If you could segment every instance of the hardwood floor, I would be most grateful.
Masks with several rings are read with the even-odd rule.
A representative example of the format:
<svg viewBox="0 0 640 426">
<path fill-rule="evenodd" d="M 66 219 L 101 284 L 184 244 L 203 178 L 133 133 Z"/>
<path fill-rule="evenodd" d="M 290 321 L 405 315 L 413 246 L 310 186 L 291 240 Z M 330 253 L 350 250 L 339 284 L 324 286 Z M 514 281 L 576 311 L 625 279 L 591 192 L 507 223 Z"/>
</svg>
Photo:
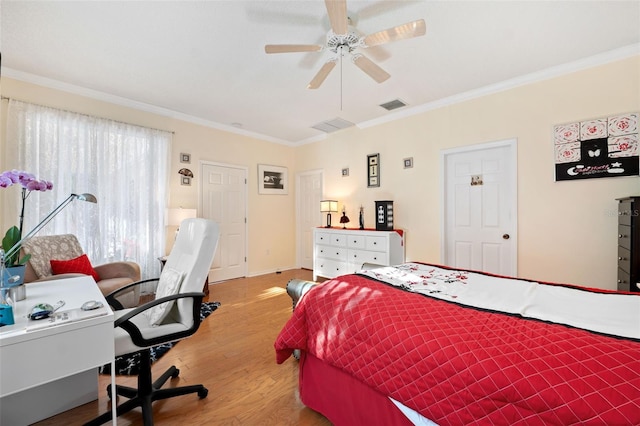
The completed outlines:
<svg viewBox="0 0 640 426">
<path fill-rule="evenodd" d="M 291 278 L 312 279 L 312 271 L 299 269 L 249 278 L 238 279 L 211 285 L 207 301 L 221 301 L 221 307 L 205 320 L 195 335 L 179 343 L 152 366 L 155 378 L 173 364 L 180 369 L 179 377 L 168 382 L 165 386 L 203 383 L 209 391 L 207 398 L 199 399 L 195 393 L 153 403 L 155 425 L 279 425 L 325 426 L 331 424 L 326 418 L 306 407 L 300 402 L 297 389 L 298 377 L 298 362 L 292 358 L 281 365 L 276 365 L 273 344 L 278 333 L 291 314 L 291 300 L 284 289 Z M 37 425 L 70 425 L 81 424 L 110 409 L 110 402 L 106 394 L 106 387 L 110 382 L 110 376 L 99 376 L 99 400 L 37 423 Z M 143 425 L 139 409 L 118 417 L 118 426 Z M 116 376 L 116 383 L 135 386 L 136 377 Z"/>
</svg>

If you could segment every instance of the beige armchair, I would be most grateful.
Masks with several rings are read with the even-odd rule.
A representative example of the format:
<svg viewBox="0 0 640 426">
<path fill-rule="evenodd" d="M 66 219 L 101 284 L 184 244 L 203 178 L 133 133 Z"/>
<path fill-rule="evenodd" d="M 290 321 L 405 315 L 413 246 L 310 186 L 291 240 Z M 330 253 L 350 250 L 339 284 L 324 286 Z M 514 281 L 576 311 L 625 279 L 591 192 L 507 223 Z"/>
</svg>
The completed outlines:
<svg viewBox="0 0 640 426">
<path fill-rule="evenodd" d="M 76 258 L 84 254 L 82 249 L 76 237 L 70 234 L 34 237 L 22 245 L 23 254 L 32 254 L 26 266 L 25 277 L 25 283 L 65 278 L 79 274 L 68 274 L 53 275 L 50 264 L 50 260 L 67 260 Z M 140 281 L 140 269 L 138 264 L 134 262 L 122 261 L 93 266 L 100 278 L 97 283 L 101 291 L 105 296 L 113 291 L 131 283 Z M 134 286 L 131 290 L 118 296 L 117 300 L 125 307 L 134 307 L 138 305 L 140 296 L 139 286 Z"/>
</svg>

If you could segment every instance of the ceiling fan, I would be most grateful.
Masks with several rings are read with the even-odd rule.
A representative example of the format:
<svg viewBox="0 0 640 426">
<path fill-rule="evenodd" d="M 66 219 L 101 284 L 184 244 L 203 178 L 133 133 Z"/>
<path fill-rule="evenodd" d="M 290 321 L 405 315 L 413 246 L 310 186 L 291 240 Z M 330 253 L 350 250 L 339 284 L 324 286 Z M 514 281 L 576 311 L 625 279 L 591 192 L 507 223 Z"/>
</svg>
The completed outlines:
<svg viewBox="0 0 640 426">
<path fill-rule="evenodd" d="M 348 53 L 352 55 L 351 59 L 354 64 L 378 83 L 382 83 L 390 77 L 388 73 L 361 53 L 354 51 L 359 48 L 366 48 L 400 40 L 421 36 L 425 34 L 426 30 L 425 20 L 421 19 L 393 27 L 388 29 L 364 36 L 360 36 L 354 29 L 349 27 L 350 20 L 347 15 L 346 0 L 324 0 L 331 26 L 327 36 L 325 45 L 289 44 L 272 44 L 264 46 L 266 54 L 300 52 L 311 52 L 327 50 L 333 53 L 307 86 L 308 89 L 317 89 L 323 82 L 341 58 Z"/>
</svg>

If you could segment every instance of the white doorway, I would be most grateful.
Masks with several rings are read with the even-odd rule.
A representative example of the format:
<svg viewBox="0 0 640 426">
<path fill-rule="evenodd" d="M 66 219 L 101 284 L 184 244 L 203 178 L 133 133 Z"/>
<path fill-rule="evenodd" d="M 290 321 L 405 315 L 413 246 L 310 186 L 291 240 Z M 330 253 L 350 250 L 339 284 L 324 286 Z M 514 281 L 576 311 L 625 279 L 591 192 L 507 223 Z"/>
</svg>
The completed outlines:
<svg viewBox="0 0 640 426">
<path fill-rule="evenodd" d="M 320 201 L 322 200 L 323 188 L 323 173 L 320 169 L 315 171 L 304 172 L 296 174 L 297 234 L 297 258 L 296 263 L 298 268 L 313 269 L 313 228 L 320 226 L 322 222 L 322 215 L 320 211 Z"/>
<path fill-rule="evenodd" d="M 200 209 L 202 217 L 212 220 L 218 223 L 220 230 L 220 238 L 212 266 L 209 275 L 209 283 L 247 276 L 246 248 L 247 244 L 247 169 L 242 167 L 215 163 L 202 163 Z"/>
<path fill-rule="evenodd" d="M 517 141 L 513 139 L 503 141 L 447 150 L 441 153 L 442 187 L 442 237 L 441 257 L 444 264 L 458 268 L 484 271 L 509 276 L 517 276 Z"/>
</svg>

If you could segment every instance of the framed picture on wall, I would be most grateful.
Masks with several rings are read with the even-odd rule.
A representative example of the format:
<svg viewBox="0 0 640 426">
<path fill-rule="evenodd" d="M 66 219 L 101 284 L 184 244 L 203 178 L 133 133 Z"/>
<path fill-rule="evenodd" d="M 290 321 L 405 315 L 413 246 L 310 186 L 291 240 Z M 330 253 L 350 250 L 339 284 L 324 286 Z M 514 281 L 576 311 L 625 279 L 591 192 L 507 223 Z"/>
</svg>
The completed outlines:
<svg viewBox="0 0 640 426">
<path fill-rule="evenodd" d="M 367 187 L 380 187 L 380 157 L 379 153 L 367 155 L 367 168 L 368 172 L 367 177 Z"/>
<path fill-rule="evenodd" d="M 286 167 L 275 166 L 271 165 L 258 164 L 258 190 L 259 194 L 274 195 L 284 195 L 288 194 L 288 171 Z"/>
</svg>

